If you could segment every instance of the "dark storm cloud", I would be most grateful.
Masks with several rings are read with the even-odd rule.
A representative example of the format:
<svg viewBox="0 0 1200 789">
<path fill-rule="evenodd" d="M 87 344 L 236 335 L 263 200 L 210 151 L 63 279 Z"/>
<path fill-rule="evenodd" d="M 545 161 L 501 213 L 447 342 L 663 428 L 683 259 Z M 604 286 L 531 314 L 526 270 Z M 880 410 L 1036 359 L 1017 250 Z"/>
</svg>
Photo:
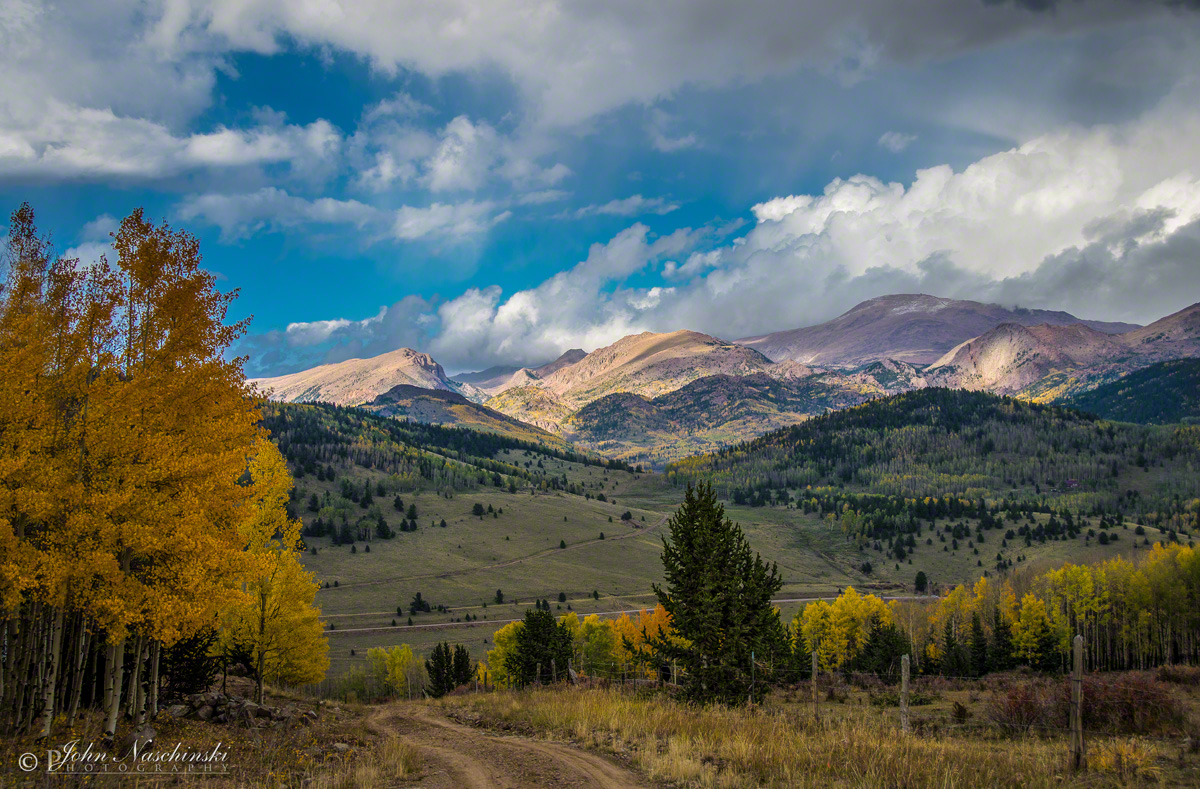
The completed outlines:
<svg viewBox="0 0 1200 789">
<path fill-rule="evenodd" d="M 983 0 L 983 4 L 989 6 L 1011 6 L 1023 8 L 1035 12 L 1045 12 L 1055 10 L 1065 5 L 1083 5 L 1086 0 Z M 1131 5 L 1147 6 L 1158 5 L 1196 10 L 1200 10 L 1200 0 L 1125 0 Z"/>
<path fill-rule="evenodd" d="M 1154 210 L 1093 226 L 1090 242 L 1047 258 L 1033 271 L 992 284 L 987 291 L 994 302 L 1031 307 L 1066 310 L 1082 317 L 1102 316 L 1106 319 L 1143 323 L 1174 312 L 1200 300 L 1200 218 L 1168 234 L 1163 234 L 1164 226 L 1174 213 L 1164 210 Z"/>
</svg>

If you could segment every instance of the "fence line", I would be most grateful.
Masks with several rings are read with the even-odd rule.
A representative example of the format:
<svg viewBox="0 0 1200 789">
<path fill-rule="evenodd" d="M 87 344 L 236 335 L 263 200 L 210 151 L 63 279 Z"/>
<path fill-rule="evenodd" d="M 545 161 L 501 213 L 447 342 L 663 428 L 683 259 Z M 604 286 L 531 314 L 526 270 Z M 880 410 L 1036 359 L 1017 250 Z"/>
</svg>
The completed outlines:
<svg viewBox="0 0 1200 789">
<path fill-rule="evenodd" d="M 903 734 L 920 733 L 933 724 L 940 731 L 1001 730 L 1011 734 L 1041 732 L 1067 736 L 1068 766 L 1074 771 L 1086 770 L 1085 718 L 1085 690 L 1098 687 L 1144 692 L 1147 687 L 1083 672 L 1084 639 L 1077 634 L 1073 642 L 1071 675 L 1050 678 L 1052 683 L 1069 682 L 1068 726 L 1025 720 L 975 720 L 944 715 L 924 716 L 913 714 L 911 696 L 938 679 L 977 682 L 988 677 L 928 674 L 910 683 L 910 655 L 901 656 L 899 676 L 891 672 L 879 673 L 820 669 L 817 650 L 812 651 L 812 667 L 806 672 L 794 667 L 776 669 L 767 662 L 751 659 L 743 672 L 749 681 L 751 703 L 760 671 L 766 670 L 765 684 L 787 686 L 789 677 L 796 688 L 801 680 L 811 683 L 814 724 L 821 725 L 820 687 L 832 692 L 838 682 L 858 686 L 873 696 L 869 683 L 879 683 L 880 688 L 899 684 L 896 708 L 881 711 L 890 719 L 893 712 L 898 715 L 898 727 Z M 577 668 L 572 659 L 563 671 L 550 660 L 550 685 L 560 684 L 559 679 L 574 685 L 593 685 L 624 690 L 651 687 L 678 690 L 688 683 L 687 672 L 674 663 L 651 666 L 645 661 L 592 663 L 585 658 Z M 405 693 L 397 694 L 384 679 L 370 672 L 353 672 L 345 677 L 327 679 L 296 689 L 303 694 L 324 698 L 353 696 L 357 701 L 385 701 L 399 697 L 418 698 L 426 695 L 419 677 L 406 677 Z M 487 669 L 465 686 L 467 693 L 509 692 L 543 685 L 540 663 L 535 681 L 521 688 L 501 688 Z M 1128 737 L 1161 742 L 1180 742 L 1180 737 L 1123 732 L 1100 729 L 1086 729 L 1091 737 Z M 1105 698 L 1104 703 L 1137 704 L 1138 698 Z M 997 687 L 1002 690 L 1012 683 L 1003 676 Z M 1046 709 L 1037 709 L 1036 714 L 1047 715 Z"/>
</svg>

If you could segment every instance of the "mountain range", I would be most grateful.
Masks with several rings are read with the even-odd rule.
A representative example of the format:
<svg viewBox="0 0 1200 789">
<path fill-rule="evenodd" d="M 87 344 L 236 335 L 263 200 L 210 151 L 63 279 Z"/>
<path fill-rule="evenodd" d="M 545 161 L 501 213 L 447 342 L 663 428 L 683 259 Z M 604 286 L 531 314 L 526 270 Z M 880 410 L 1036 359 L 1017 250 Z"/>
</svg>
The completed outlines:
<svg viewBox="0 0 1200 789">
<path fill-rule="evenodd" d="M 1078 323 L 1100 332 L 1112 334 L 1127 332 L 1139 327 L 1133 324 L 1082 320 L 1066 312 L 1004 307 L 972 301 L 947 299 L 923 294 L 900 294 L 877 297 L 861 303 L 839 317 L 819 325 L 737 340 L 739 344 L 756 348 L 774 361 L 793 360 L 806 364 L 851 366 L 887 358 L 923 365 L 931 364 L 963 341 L 980 335 L 1002 324 L 1065 326 Z"/>
<path fill-rule="evenodd" d="M 387 415 L 440 424 L 455 424 L 520 435 L 524 440 L 566 440 L 625 460 L 659 465 L 877 397 L 932 386 L 990 391 L 1042 402 L 1062 401 L 1160 361 L 1200 356 L 1200 303 L 1144 327 L 1129 324 L 1080 320 L 1065 312 L 1019 309 L 919 294 L 886 296 L 869 300 L 825 324 L 731 342 L 690 330 L 630 335 L 589 353 L 574 348 L 553 361 L 537 367 L 498 367 L 449 377 L 429 355 L 405 348 L 369 359 L 354 359 L 254 382 L 276 400 L 361 405 Z"/>
<path fill-rule="evenodd" d="M 481 402 L 487 396 L 471 385 L 454 381 L 447 377 L 442 366 L 427 354 L 405 347 L 370 358 L 349 360 L 323 365 L 291 374 L 274 377 L 249 379 L 250 383 L 271 394 L 271 399 L 287 402 L 325 402 L 337 405 L 358 405 L 368 402 L 399 385 L 408 385 L 424 389 L 454 392 Z"/>
</svg>

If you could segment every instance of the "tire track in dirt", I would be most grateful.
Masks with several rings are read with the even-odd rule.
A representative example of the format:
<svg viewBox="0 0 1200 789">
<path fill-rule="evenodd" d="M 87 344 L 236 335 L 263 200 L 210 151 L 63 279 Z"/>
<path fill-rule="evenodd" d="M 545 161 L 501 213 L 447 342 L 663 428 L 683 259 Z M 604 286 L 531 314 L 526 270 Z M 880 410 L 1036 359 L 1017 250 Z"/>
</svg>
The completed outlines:
<svg viewBox="0 0 1200 789">
<path fill-rule="evenodd" d="M 583 789 L 640 789 L 649 785 L 630 771 L 602 757 L 563 745 L 520 737 L 490 734 L 451 721 L 435 709 L 420 703 L 393 703 L 380 708 L 370 716 L 366 725 L 377 734 L 397 737 L 417 747 L 426 761 L 418 785 L 430 789 L 519 789 L 542 787 L 579 787 Z"/>
</svg>

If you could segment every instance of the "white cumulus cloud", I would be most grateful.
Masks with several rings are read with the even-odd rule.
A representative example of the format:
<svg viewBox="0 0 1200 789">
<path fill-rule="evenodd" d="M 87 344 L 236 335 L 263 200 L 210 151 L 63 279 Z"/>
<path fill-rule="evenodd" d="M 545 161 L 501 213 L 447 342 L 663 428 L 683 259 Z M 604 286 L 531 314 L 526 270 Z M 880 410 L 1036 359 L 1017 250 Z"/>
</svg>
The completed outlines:
<svg viewBox="0 0 1200 789">
<path fill-rule="evenodd" d="M 434 203 L 425 207 L 405 206 L 396 211 L 391 230 L 393 237 L 400 240 L 415 240 L 429 238 L 441 238 L 451 240 L 462 240 L 482 233 L 511 216 L 511 212 L 498 209 L 497 204 L 491 201 L 480 201 L 469 200 L 459 203 Z"/>
<path fill-rule="evenodd" d="M 573 212 L 575 219 L 595 215 L 632 216 L 647 214 L 666 215 L 678 209 L 678 204 L 666 200 L 660 197 L 646 198 L 638 193 L 627 198 L 617 199 L 601 204 L 595 204 L 582 207 Z"/>
<path fill-rule="evenodd" d="M 877 144 L 882 147 L 894 153 L 898 153 L 904 150 L 916 140 L 916 135 L 893 131 L 888 131 L 881 135 Z"/>
<path fill-rule="evenodd" d="M 381 212 L 372 206 L 353 200 L 339 200 L 331 198 L 306 199 L 275 187 L 265 187 L 252 193 L 230 195 L 217 193 L 211 193 L 189 196 L 177 209 L 181 217 L 187 220 L 197 219 L 219 227 L 224 241 L 234 241 L 264 230 L 271 231 L 313 224 L 350 225 L 360 229 L 380 218 Z"/>
</svg>

